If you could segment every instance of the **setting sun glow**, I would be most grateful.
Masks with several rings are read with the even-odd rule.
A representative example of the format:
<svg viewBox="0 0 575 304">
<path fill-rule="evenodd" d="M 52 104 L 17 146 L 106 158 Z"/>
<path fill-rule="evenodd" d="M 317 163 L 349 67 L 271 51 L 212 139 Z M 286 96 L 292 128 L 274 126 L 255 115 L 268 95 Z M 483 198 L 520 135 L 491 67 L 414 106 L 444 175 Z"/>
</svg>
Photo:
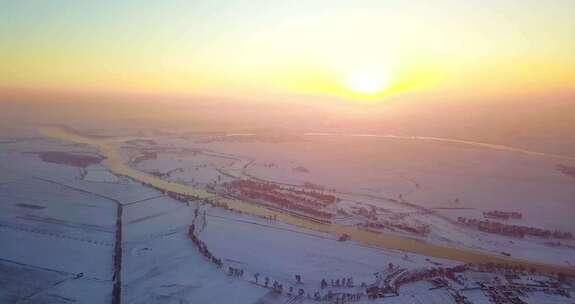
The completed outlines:
<svg viewBox="0 0 575 304">
<path fill-rule="evenodd" d="M 126 91 L 224 97 L 269 98 L 277 96 L 321 96 L 355 100 L 376 100 L 400 94 L 445 94 L 465 96 L 470 91 L 487 96 L 514 96 L 520 94 L 571 91 L 575 82 L 574 1 L 559 1 L 550 6 L 546 1 L 518 0 L 486 5 L 481 1 L 463 1 L 448 0 L 432 5 L 425 1 L 339 1 L 315 0 L 303 3 L 290 1 L 228 0 L 216 5 L 213 1 L 157 1 L 143 5 L 134 0 L 118 1 L 107 0 L 84 2 L 64 1 L 44 6 L 43 0 L 0 1 L 0 87 L 49 89 Z"/>
<path fill-rule="evenodd" d="M 360 70 L 352 73 L 347 77 L 346 81 L 346 85 L 355 93 L 366 95 L 374 95 L 380 93 L 386 89 L 390 86 L 390 80 L 389 76 L 382 72 L 379 72 L 367 70 Z"/>
</svg>

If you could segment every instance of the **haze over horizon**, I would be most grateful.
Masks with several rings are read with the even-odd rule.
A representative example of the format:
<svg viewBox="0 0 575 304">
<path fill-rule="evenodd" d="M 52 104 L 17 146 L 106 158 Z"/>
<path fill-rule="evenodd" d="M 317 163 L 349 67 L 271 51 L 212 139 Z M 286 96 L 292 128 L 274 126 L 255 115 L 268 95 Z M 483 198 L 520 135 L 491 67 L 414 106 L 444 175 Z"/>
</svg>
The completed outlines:
<svg viewBox="0 0 575 304">
<path fill-rule="evenodd" d="M 0 100 L 4 108 L 2 127 L 34 123 L 64 122 L 74 125 L 128 126 L 132 125 L 175 126 L 205 130 L 269 129 L 273 130 L 395 133 L 409 135 L 447 136 L 495 141 L 531 137 L 573 137 L 572 127 L 575 123 L 575 26 L 575 1 L 441 1 L 430 4 L 424 1 L 309 1 L 305 3 L 286 1 L 108 1 L 88 2 L 0 1 Z"/>
</svg>

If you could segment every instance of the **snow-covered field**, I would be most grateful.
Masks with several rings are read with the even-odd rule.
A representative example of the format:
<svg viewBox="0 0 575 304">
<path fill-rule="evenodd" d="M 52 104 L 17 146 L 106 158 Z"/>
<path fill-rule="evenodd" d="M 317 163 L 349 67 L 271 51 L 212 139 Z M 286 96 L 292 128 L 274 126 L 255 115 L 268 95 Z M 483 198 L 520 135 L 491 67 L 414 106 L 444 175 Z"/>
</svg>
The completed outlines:
<svg viewBox="0 0 575 304">
<path fill-rule="evenodd" d="M 358 206 L 383 208 L 387 212 L 378 212 L 378 218 L 413 225 L 427 225 L 432 229 L 426 239 L 438 242 L 498 253 L 504 252 L 516 257 L 575 266 L 574 240 L 561 240 L 559 247 L 542 238 L 528 237 L 521 239 L 486 233 L 472 228 L 454 224 L 458 217 L 484 219 L 483 212 L 494 210 L 521 212 L 523 219 L 509 219 L 505 224 L 575 232 L 575 179 L 556 169 L 560 165 L 574 166 L 575 161 L 490 149 L 462 144 L 409 139 L 368 137 L 320 136 L 303 136 L 297 140 L 274 141 L 264 140 L 257 136 L 241 135 L 215 137 L 201 135 L 182 137 L 172 136 L 154 137 L 154 145 L 125 145 L 125 157 L 133 159 L 145 151 L 155 155 L 132 163 L 134 168 L 172 180 L 198 187 L 225 183 L 236 178 L 255 179 L 280 185 L 301 187 L 309 183 L 321 186 L 341 198 L 341 202 L 327 210 L 342 209 L 349 212 Z M 346 217 L 341 223 L 353 224 L 359 221 Z M 423 207 L 430 212 L 422 212 L 413 205 Z"/>
<path fill-rule="evenodd" d="M 98 196 L 66 186 L 65 184 L 79 178 L 79 169 L 43 162 L 33 155 L 18 153 L 30 150 L 44 149 L 51 151 L 57 147 L 54 143 L 33 141 L 0 146 L 0 234 L 0 303 L 66 303 L 76 302 L 89 303 L 105 303 L 111 301 L 116 207 L 114 202 Z M 78 147 L 63 147 L 58 148 L 79 151 Z"/>
<path fill-rule="evenodd" d="M 357 303 L 454 303 L 454 292 L 463 295 L 472 303 L 490 303 L 486 291 L 478 289 L 478 282 L 492 282 L 498 274 L 461 272 L 464 283 L 453 281 L 438 287 L 428 280 L 402 285 L 396 294 L 373 300 L 365 296 L 366 286 L 392 286 L 393 280 L 409 273 L 440 267 L 449 268 L 462 263 L 394 250 L 366 246 L 353 240 L 339 241 L 337 236 L 218 208 L 196 201 L 180 201 L 130 179 L 112 174 L 104 164 L 92 164 L 84 168 L 42 161 L 37 153 L 49 150 L 97 156 L 95 148 L 44 138 L 31 138 L 4 141 L 0 147 L 0 303 L 112 303 L 114 283 L 121 279 L 122 303 L 316 303 L 315 292 L 326 303 L 345 295 L 362 294 Z M 482 212 L 494 209 L 523 212 L 523 219 L 507 223 L 574 231 L 575 179 L 555 169 L 558 164 L 575 165 L 568 162 L 452 144 L 362 138 L 294 137 L 257 140 L 204 141 L 202 136 L 163 136 L 153 133 L 111 139 L 123 147 L 123 154 L 133 168 L 167 179 L 198 187 L 216 187 L 239 178 L 248 178 L 301 188 L 305 183 L 319 185 L 342 200 L 325 209 L 330 212 L 345 210 L 349 216 L 338 215 L 334 221 L 344 225 L 355 225 L 363 219 L 351 211 L 374 206 L 377 219 L 400 223 L 430 225 L 431 233 L 423 238 L 430 241 L 497 253 L 504 251 L 515 257 L 570 266 L 575 265 L 573 242 L 563 240 L 561 246 L 551 246 L 543 239 L 531 237 L 520 239 L 485 233 L 454 224 L 453 220 L 460 216 L 481 218 Z M 193 221 L 198 236 L 215 256 L 222 259 L 223 267 L 219 268 L 201 255 L 187 233 Z M 527 303 L 571 303 L 565 296 L 533 291 L 521 296 Z M 354 287 L 332 286 L 321 288 L 321 279 L 329 281 L 353 277 Z M 117 237 L 121 237 L 121 274 L 114 262 Z M 275 282 L 282 285 L 283 293 L 274 292 L 270 285 Z M 229 267 L 242 270 L 242 276 L 229 275 Z M 555 282 L 555 277 L 541 277 L 540 282 Z M 304 296 L 297 296 L 299 289 L 304 289 Z M 328 293 L 335 294 L 331 300 L 326 299 Z M 401 231 L 389 232 L 405 236 Z M 265 287 L 266 276 L 270 286 Z"/>
<path fill-rule="evenodd" d="M 86 149 L 48 141 L 8 143 L 0 146 L 0 258 L 0 303 L 111 303 L 114 279 L 114 254 L 117 204 L 123 204 L 123 303 L 232 303 L 252 303 L 269 292 L 248 283 L 231 279 L 204 260 L 191 243 L 186 233 L 190 220 L 191 209 L 186 205 L 165 197 L 161 193 L 125 179 L 117 177 L 99 165 L 93 165 L 85 169 L 43 162 L 34 155 L 21 153 L 31 149 L 42 151 L 94 152 Z"/>
<path fill-rule="evenodd" d="M 185 204 L 166 197 L 160 197 L 128 205 L 124 208 L 125 242 L 124 248 L 125 262 L 123 266 L 125 293 L 125 303 L 253 303 L 266 294 L 266 290 L 256 288 L 251 284 L 228 277 L 199 255 L 187 235 L 187 229 L 192 219 L 192 209 Z"/>
<path fill-rule="evenodd" d="M 438 266 L 453 266 L 461 263 L 456 262 L 361 245 L 352 241 L 340 242 L 332 235 L 299 228 L 276 222 L 207 207 L 206 212 L 206 225 L 201 227 L 199 235 L 206 243 L 216 256 L 224 258 L 224 263 L 242 268 L 249 272 L 250 276 L 256 273 L 267 275 L 276 280 L 297 286 L 294 278 L 296 274 L 301 275 L 305 284 L 300 285 L 311 290 L 318 289 L 321 279 L 333 279 L 353 277 L 356 284 L 367 283 L 374 280 L 374 273 L 388 271 L 389 263 L 401 268 L 410 269 Z"/>
</svg>

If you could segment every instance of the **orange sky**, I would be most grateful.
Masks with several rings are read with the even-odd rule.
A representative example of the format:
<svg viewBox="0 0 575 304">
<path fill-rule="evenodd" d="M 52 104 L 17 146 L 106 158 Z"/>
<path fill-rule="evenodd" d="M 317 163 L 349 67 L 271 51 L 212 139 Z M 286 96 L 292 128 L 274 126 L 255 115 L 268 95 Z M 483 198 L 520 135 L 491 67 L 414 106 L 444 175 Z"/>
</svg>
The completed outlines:
<svg viewBox="0 0 575 304">
<path fill-rule="evenodd" d="M 433 1 L 304 1 L 165 1 L 43 1 L 23 0 L 0 2 L 0 86 L 9 87 L 133 91 L 227 96 L 328 95 L 354 100 L 380 100 L 396 94 L 433 91 L 496 95 L 548 93 L 568 91 L 575 89 L 575 1 Z"/>
</svg>

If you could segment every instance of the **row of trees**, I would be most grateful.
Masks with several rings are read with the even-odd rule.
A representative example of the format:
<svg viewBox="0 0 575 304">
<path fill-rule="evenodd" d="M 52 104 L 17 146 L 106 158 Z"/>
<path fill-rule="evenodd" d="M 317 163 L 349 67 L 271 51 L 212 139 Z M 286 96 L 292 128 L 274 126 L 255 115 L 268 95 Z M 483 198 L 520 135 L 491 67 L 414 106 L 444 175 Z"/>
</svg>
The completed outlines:
<svg viewBox="0 0 575 304">
<path fill-rule="evenodd" d="M 352 276 L 348 278 L 344 278 L 333 280 L 335 279 L 331 279 L 329 285 L 326 279 L 322 279 L 320 283 L 321 288 L 324 289 L 329 286 L 334 287 L 340 287 L 351 288 L 355 287 Z"/>
<path fill-rule="evenodd" d="M 240 196 L 272 203 L 286 209 L 302 212 L 311 216 L 325 219 L 329 219 L 333 216 L 331 213 L 318 210 L 325 205 L 315 200 L 311 200 L 285 191 L 281 191 L 276 185 L 256 182 L 249 180 L 237 180 L 225 185 L 227 189 L 230 193 L 239 192 Z"/>
<path fill-rule="evenodd" d="M 486 232 L 522 238 L 527 235 L 528 235 L 546 238 L 571 239 L 573 238 L 572 233 L 555 230 L 550 230 L 526 226 L 514 225 L 509 225 L 497 222 L 486 220 L 481 220 L 470 218 L 458 217 L 458 222 L 465 225 L 475 227 L 480 230 Z"/>
<path fill-rule="evenodd" d="M 188 235 L 191 239 L 194 244 L 198 249 L 199 252 L 211 262 L 217 266 L 219 268 L 223 267 L 223 263 L 221 259 L 215 257 L 209 250 L 206 244 L 195 235 L 195 225 L 191 224 L 188 231 Z M 243 271 L 242 269 L 242 273 L 243 275 Z"/>
<path fill-rule="evenodd" d="M 273 192 L 279 195 L 283 195 L 291 198 L 300 200 L 308 204 L 319 206 L 326 206 L 337 202 L 341 199 L 331 194 L 327 194 L 320 191 L 299 189 L 292 187 L 287 188 L 271 183 L 261 182 L 245 179 L 235 180 L 225 185 L 226 187 L 231 188 L 249 189 L 255 191 Z"/>
<path fill-rule="evenodd" d="M 483 211 L 483 216 L 487 218 L 495 218 L 504 220 L 511 219 L 521 219 L 522 217 L 522 213 L 516 212 L 507 212 L 495 210 L 484 212 Z"/>
</svg>

